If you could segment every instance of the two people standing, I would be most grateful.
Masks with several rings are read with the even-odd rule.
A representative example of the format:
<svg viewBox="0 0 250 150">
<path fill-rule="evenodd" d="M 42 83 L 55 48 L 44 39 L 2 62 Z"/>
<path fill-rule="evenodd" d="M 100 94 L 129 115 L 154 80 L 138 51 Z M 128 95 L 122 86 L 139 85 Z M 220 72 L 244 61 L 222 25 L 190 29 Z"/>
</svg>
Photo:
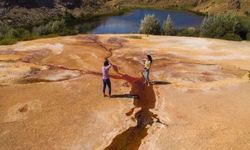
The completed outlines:
<svg viewBox="0 0 250 150">
<path fill-rule="evenodd" d="M 103 81 L 103 94 L 105 98 L 108 95 L 104 94 L 106 93 L 106 87 L 108 87 L 108 94 L 109 94 L 108 96 L 111 97 L 111 84 L 109 72 L 110 68 L 113 66 L 109 61 L 108 59 L 105 59 L 102 69 Z M 150 79 L 150 72 L 152 61 L 153 63 L 152 56 L 150 55 L 146 55 L 146 59 L 144 61 L 144 70 L 142 74 L 144 79 L 144 83 L 149 85 Z"/>
</svg>

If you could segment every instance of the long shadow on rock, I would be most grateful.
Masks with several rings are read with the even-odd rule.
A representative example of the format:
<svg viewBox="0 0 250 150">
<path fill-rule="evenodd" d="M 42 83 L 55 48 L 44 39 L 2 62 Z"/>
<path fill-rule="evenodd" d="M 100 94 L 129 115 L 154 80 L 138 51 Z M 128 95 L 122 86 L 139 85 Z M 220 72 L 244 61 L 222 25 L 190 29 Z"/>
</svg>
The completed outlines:
<svg viewBox="0 0 250 150">
<path fill-rule="evenodd" d="M 115 65 L 114 69 L 117 74 L 118 75 L 112 75 L 109 77 L 116 79 L 124 80 L 130 83 L 132 87 L 131 88 L 130 94 L 120 95 L 121 97 L 125 96 L 126 97 L 132 95 L 137 95 L 135 96 L 133 101 L 134 107 L 130 111 L 125 114 L 128 116 L 130 116 L 134 114 L 135 107 L 136 108 L 140 108 L 140 111 L 136 112 L 134 117 L 135 117 L 137 123 L 136 126 L 130 127 L 125 131 L 114 137 L 111 144 L 104 149 L 107 150 L 137 150 L 140 146 L 142 141 L 148 134 L 148 126 L 153 126 L 151 125 L 155 122 L 163 124 L 167 126 L 167 124 L 162 123 L 158 117 L 158 116 L 149 110 L 155 108 L 156 98 L 156 97 L 155 93 L 153 89 L 153 85 L 149 85 L 144 84 L 144 82 L 143 78 L 139 78 L 133 77 L 129 75 L 120 73 L 119 68 Z M 103 74 L 96 72 L 89 72 L 87 73 L 100 76 Z"/>
<path fill-rule="evenodd" d="M 165 81 L 151 81 L 150 84 L 153 85 L 166 85 L 171 84 L 171 82 Z"/>
<path fill-rule="evenodd" d="M 137 150 L 140 146 L 142 141 L 147 135 L 148 130 L 147 126 L 151 126 L 154 122 L 154 118 L 158 119 L 157 118 L 157 115 L 156 115 L 149 110 L 155 108 L 155 104 L 156 100 L 155 95 L 153 88 L 153 86 L 148 86 L 145 84 L 143 84 L 143 80 L 141 79 L 131 84 L 133 85 L 132 86 L 130 94 L 133 95 L 138 95 L 139 99 L 134 99 L 134 105 L 135 107 L 131 109 L 128 113 L 126 113 L 127 116 L 133 114 L 135 108 L 141 108 L 141 110 L 136 113 L 135 116 L 137 123 L 137 125 L 133 127 L 128 128 L 128 129 L 115 137 L 112 142 L 109 146 L 104 149 L 106 150 Z"/>
</svg>

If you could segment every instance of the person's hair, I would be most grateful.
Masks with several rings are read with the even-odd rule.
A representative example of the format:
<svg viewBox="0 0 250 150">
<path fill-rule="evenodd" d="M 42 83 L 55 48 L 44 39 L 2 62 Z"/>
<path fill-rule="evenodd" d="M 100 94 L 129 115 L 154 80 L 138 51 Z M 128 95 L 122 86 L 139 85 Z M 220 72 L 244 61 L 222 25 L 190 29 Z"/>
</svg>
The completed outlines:
<svg viewBox="0 0 250 150">
<path fill-rule="evenodd" d="M 104 66 L 108 66 L 109 65 L 109 61 L 107 60 L 104 61 Z"/>
<path fill-rule="evenodd" d="M 152 63 L 153 61 L 152 57 L 150 56 L 152 55 L 147 55 L 148 60 Z"/>
</svg>

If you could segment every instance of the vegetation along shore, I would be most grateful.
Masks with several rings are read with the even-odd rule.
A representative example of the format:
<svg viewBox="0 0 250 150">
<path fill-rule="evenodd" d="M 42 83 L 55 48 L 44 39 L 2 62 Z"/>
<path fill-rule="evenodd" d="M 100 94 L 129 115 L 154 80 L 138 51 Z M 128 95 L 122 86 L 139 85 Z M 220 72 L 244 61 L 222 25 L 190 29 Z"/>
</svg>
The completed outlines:
<svg viewBox="0 0 250 150">
<path fill-rule="evenodd" d="M 170 33 L 163 32 L 164 28 L 159 32 L 146 32 L 146 34 L 171 35 L 174 36 L 188 36 L 218 38 L 229 40 L 250 40 L 250 14 L 247 10 L 247 2 L 238 3 L 237 1 L 233 2 L 233 1 L 221 4 L 220 5 L 230 9 L 221 8 L 220 11 L 211 6 L 219 4 L 219 2 L 204 1 L 195 1 L 197 0 L 181 2 L 169 1 L 160 0 L 156 2 L 130 0 L 126 2 L 121 0 L 117 1 L 108 1 L 104 0 L 90 1 L 91 0 L 83 1 L 76 0 L 71 2 L 63 1 L 44 0 L 40 1 L 34 1 L 26 0 L 22 1 L 18 0 L 14 0 L 8 1 L 4 0 L 3 2 L 0 2 L 0 45 L 13 44 L 19 41 L 58 36 L 71 35 L 82 33 L 87 33 L 99 25 L 101 20 L 109 16 L 121 15 L 134 9 L 142 8 L 167 10 L 172 9 L 179 11 L 186 11 L 206 16 L 205 20 L 200 27 L 188 27 L 179 29 L 175 27 L 175 23 L 171 19 L 170 15 L 168 19 L 168 29 Z M 160 25 L 162 29 L 165 26 Z M 154 17 L 157 21 L 157 16 Z"/>
</svg>

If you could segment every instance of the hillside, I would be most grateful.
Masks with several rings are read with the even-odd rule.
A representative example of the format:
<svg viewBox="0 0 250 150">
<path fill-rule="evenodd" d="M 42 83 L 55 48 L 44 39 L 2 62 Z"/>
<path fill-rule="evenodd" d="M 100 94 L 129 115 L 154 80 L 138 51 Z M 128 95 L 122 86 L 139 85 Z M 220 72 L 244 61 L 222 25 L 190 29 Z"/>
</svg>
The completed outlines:
<svg viewBox="0 0 250 150">
<path fill-rule="evenodd" d="M 105 0 L 83 0 L 85 1 L 78 0 L 74 0 L 70 1 L 66 0 L 9 0 L 3 0 L 0 4 L 0 15 L 1 21 L 5 22 L 11 25 L 16 26 L 30 25 L 39 24 L 48 21 L 48 20 L 57 19 L 63 16 L 67 13 L 71 14 L 76 17 L 94 15 L 96 14 L 109 13 L 113 11 L 105 5 Z"/>
<path fill-rule="evenodd" d="M 236 14 L 244 16 L 249 15 L 250 15 L 250 1 L 246 0 L 127 0 L 129 1 L 121 0 L 120 2 L 126 5 L 135 5 L 154 6 L 162 8 L 178 8 L 191 10 L 209 14 L 215 14 L 227 12 L 232 12 Z"/>
<path fill-rule="evenodd" d="M 250 84 L 249 80 L 250 60 L 250 42 L 236 42 L 212 39 L 179 37 L 135 35 L 101 35 L 97 36 L 83 35 L 77 35 L 22 42 L 7 46 L 0 46 L 0 149 L 6 150 L 21 149 L 38 149 L 107 150 L 152 150 L 169 149 L 173 150 L 188 149 L 202 149 L 225 150 L 232 149 L 249 150 L 250 132 L 250 100 Z M 111 70 L 111 78 L 113 90 L 113 98 L 103 97 L 101 68 L 105 57 L 108 57 L 114 66 Z M 144 84 L 140 73 L 143 69 L 142 60 L 146 54 L 151 54 L 153 58 L 151 74 L 151 85 Z"/>
<path fill-rule="evenodd" d="M 30 25 L 39 24 L 45 21 L 62 17 L 66 12 L 78 17 L 93 16 L 97 14 L 108 14 L 113 12 L 119 8 L 126 6 L 130 8 L 137 6 L 163 8 L 173 8 L 184 9 L 201 12 L 203 13 L 214 14 L 229 12 L 243 16 L 250 16 L 250 1 L 246 0 L 195 0 L 131 0 L 81 0 L 2 0 L 0 3 L 0 20 L 14 26 Z"/>
</svg>

